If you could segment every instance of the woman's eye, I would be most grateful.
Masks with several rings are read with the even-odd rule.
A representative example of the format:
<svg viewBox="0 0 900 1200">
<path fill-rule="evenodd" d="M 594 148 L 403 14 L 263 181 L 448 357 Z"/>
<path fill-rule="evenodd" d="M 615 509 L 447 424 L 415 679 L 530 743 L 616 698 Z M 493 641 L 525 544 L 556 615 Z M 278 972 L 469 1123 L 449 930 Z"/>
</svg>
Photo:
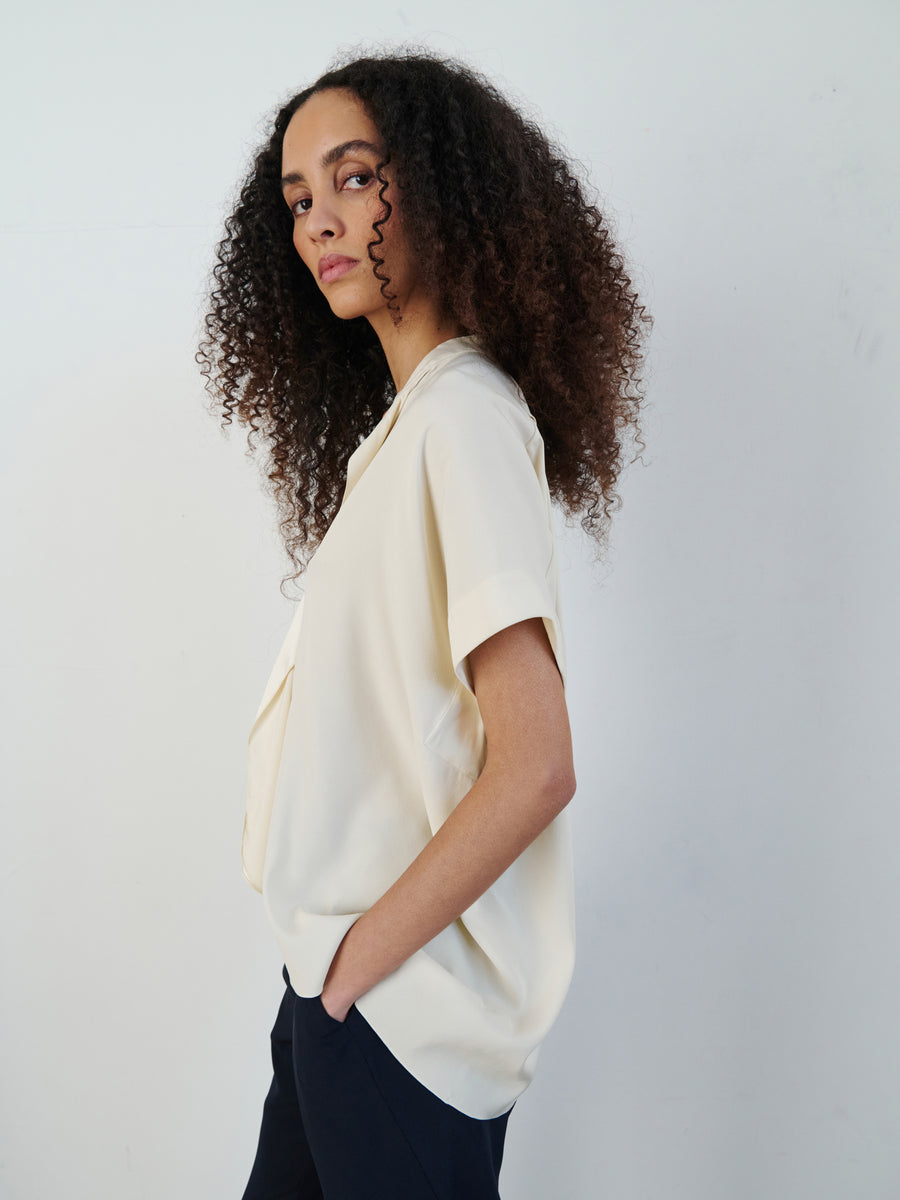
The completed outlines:
<svg viewBox="0 0 900 1200">
<path fill-rule="evenodd" d="M 349 187 L 349 190 L 363 190 L 373 180 L 374 176 L 371 172 L 362 171 L 353 173 L 345 178 L 342 187 Z M 308 212 L 312 204 L 312 197 L 302 197 L 294 202 L 291 206 L 292 214 L 296 217 Z M 350 181 L 362 181 L 355 184 Z"/>
</svg>

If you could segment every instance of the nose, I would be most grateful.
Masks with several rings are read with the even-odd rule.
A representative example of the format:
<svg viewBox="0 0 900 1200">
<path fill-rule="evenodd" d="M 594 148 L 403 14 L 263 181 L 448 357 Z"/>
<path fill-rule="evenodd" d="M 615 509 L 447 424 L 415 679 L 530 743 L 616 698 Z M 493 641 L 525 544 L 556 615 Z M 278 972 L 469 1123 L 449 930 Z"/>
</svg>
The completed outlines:
<svg viewBox="0 0 900 1200">
<path fill-rule="evenodd" d="M 304 224 L 308 235 L 314 239 L 329 239 L 340 235 L 343 231 L 343 226 L 337 208 L 326 195 L 323 197 L 314 199 L 312 205 L 307 214 Z"/>
</svg>

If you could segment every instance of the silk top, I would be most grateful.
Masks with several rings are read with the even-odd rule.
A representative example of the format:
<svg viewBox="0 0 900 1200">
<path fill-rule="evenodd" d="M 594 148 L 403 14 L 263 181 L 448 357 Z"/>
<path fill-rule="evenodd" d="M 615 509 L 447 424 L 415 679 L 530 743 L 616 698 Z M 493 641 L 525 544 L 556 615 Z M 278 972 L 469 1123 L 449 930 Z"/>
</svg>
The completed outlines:
<svg viewBox="0 0 900 1200">
<path fill-rule="evenodd" d="M 446 340 L 425 355 L 376 425 L 350 457 L 341 505 L 304 572 L 305 587 L 266 685 L 249 737 L 247 802 L 242 841 L 243 875 L 260 892 L 294 991 L 301 996 L 319 996 L 334 953 L 348 929 L 401 875 L 476 781 L 484 765 L 487 743 L 466 656 L 490 635 L 525 618 L 542 617 L 564 686 L 566 673 L 556 546 L 541 434 L 518 385 L 483 353 L 476 336 Z M 540 1045 L 562 1006 L 573 972 L 575 939 L 572 851 L 568 810 L 564 808 L 482 896 L 428 943 L 357 999 L 355 1006 L 398 1060 L 433 1093 L 472 1118 L 487 1119 L 506 1112 L 534 1077 Z"/>
</svg>

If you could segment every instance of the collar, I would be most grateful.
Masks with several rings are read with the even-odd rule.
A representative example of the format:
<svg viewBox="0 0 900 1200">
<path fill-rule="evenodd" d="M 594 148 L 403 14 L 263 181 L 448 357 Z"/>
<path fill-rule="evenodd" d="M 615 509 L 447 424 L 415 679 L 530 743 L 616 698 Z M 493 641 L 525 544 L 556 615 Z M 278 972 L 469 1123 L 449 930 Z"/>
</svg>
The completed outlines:
<svg viewBox="0 0 900 1200">
<path fill-rule="evenodd" d="M 344 502 L 383 444 L 401 412 L 412 396 L 429 376 L 460 356 L 475 353 L 482 353 L 480 341 L 476 335 L 466 335 L 447 340 L 437 345 L 420 360 L 404 386 L 397 394 L 374 428 L 348 459 L 346 483 L 342 500 Z"/>
</svg>

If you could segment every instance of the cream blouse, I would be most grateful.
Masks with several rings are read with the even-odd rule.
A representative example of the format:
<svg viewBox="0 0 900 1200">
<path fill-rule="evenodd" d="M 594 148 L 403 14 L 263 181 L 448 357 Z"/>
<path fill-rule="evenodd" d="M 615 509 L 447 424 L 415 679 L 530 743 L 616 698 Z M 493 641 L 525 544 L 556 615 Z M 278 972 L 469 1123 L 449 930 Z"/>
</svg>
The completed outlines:
<svg viewBox="0 0 900 1200">
<path fill-rule="evenodd" d="M 341 507 L 306 568 L 303 594 L 275 663 L 249 736 L 248 795 L 242 842 L 243 874 L 262 896 L 295 992 L 318 996 L 334 954 L 348 929 L 402 874 L 478 778 L 486 758 L 485 735 L 466 656 L 493 633 L 529 617 L 542 616 L 563 681 L 566 675 L 556 549 L 541 434 L 516 383 L 482 353 L 477 337 L 445 340 L 422 359 L 370 434 L 350 456 Z M 575 937 L 572 856 L 568 809 L 564 809 L 484 894 L 439 934 L 356 1000 L 356 1007 L 399 1061 L 436 1096 L 474 1118 L 488 1119 L 506 1112 L 534 1077 L 540 1045 L 562 1006 L 573 973 Z"/>
</svg>

